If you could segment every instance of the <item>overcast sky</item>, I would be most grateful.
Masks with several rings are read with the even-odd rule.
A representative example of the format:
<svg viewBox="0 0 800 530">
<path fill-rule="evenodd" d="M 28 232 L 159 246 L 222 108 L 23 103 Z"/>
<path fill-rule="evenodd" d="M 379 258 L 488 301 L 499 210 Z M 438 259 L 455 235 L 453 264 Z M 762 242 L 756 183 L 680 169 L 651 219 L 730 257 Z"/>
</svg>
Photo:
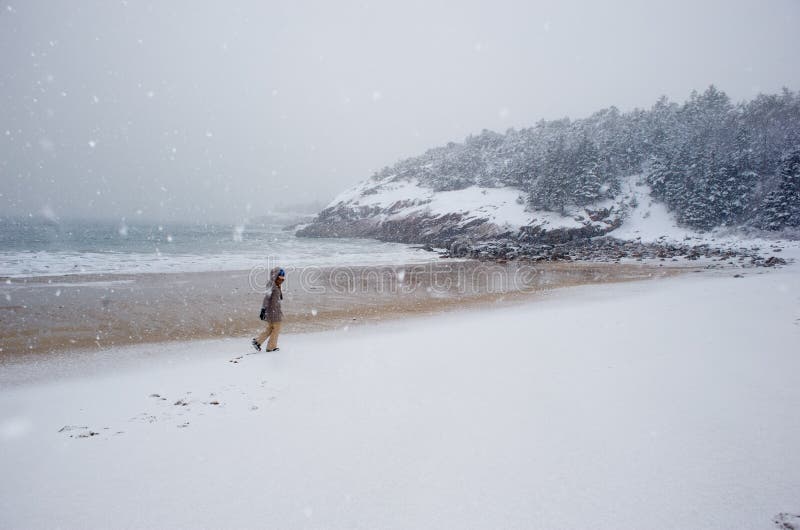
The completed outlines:
<svg viewBox="0 0 800 530">
<path fill-rule="evenodd" d="M 0 215 L 52 212 L 58 217 L 100 217 L 173 221 L 242 221 L 276 205 L 328 200 L 381 167 L 486 128 L 498 131 L 530 126 L 540 119 L 579 118 L 613 104 L 623 110 L 651 106 L 662 93 L 677 102 L 713 83 L 738 101 L 766 92 L 800 88 L 800 0 L 673 1 L 430 1 L 362 2 L 242 1 L 0 0 Z"/>
</svg>

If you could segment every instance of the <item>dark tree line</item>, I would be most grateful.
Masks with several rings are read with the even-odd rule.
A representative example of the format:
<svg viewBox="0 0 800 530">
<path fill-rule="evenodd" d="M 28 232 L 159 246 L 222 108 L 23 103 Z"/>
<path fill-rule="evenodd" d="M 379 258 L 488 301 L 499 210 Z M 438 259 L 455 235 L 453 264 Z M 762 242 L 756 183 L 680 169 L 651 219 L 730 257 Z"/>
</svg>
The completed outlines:
<svg viewBox="0 0 800 530">
<path fill-rule="evenodd" d="M 712 86 L 702 93 L 694 93 L 681 105 L 662 97 L 648 110 L 637 109 L 623 114 L 614 107 L 600 111 L 585 119 L 544 121 L 524 130 L 509 129 L 504 135 L 486 130 L 460 143 L 451 143 L 383 169 L 375 177 L 418 178 L 422 184 L 438 190 L 455 190 L 478 184 L 487 187 L 514 186 L 524 191 L 527 201 L 536 208 L 565 212 L 569 207 L 587 205 L 618 194 L 621 177 L 640 173 L 651 187 L 656 198 L 666 203 L 681 223 L 698 229 L 748 224 L 767 229 L 800 226 L 800 200 L 798 160 L 800 156 L 800 95 L 785 89 L 781 94 L 758 96 L 751 101 L 733 104 L 725 93 Z"/>
</svg>

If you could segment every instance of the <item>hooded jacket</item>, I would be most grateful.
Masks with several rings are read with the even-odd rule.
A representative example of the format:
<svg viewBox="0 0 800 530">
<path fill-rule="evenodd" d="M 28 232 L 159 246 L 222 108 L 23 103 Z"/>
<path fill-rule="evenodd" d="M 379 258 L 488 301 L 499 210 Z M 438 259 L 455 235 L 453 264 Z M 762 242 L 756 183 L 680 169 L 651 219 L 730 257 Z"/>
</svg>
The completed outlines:
<svg viewBox="0 0 800 530">
<path fill-rule="evenodd" d="M 266 309 L 265 314 L 265 320 L 268 322 L 281 322 L 283 316 L 281 308 L 282 292 L 281 288 L 277 285 L 276 281 L 281 267 L 274 267 L 270 273 L 270 280 L 268 284 L 266 293 L 262 303 L 262 308 Z"/>
</svg>

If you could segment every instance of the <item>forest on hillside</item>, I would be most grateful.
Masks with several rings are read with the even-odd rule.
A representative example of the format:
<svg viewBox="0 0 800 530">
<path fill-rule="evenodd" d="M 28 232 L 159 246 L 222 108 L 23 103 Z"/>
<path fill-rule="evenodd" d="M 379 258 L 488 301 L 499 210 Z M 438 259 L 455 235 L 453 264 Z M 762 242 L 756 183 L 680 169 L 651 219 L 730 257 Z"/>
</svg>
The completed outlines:
<svg viewBox="0 0 800 530">
<path fill-rule="evenodd" d="M 694 92 L 682 105 L 661 97 L 650 109 L 621 112 L 614 106 L 597 112 L 585 119 L 541 121 L 531 127 L 502 134 L 486 130 L 459 143 L 452 142 L 378 171 L 373 179 L 418 178 L 422 185 L 438 190 L 454 190 L 476 185 L 487 187 L 513 186 L 522 189 L 532 207 L 565 213 L 569 207 L 587 205 L 618 193 L 621 177 L 640 173 L 652 188 L 655 198 L 664 202 L 682 224 L 699 229 L 747 225 L 770 230 L 800 226 L 800 94 L 784 89 L 780 94 L 760 95 L 749 101 L 734 104 L 726 94 L 712 85 L 702 93 Z"/>
</svg>

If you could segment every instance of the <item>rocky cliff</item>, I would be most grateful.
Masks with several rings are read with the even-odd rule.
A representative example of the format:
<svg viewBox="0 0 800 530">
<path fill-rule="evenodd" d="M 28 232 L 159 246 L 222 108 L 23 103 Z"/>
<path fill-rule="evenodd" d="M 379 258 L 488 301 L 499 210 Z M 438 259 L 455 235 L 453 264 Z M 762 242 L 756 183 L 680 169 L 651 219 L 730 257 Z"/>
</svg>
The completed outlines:
<svg viewBox="0 0 800 530">
<path fill-rule="evenodd" d="M 300 228 L 297 235 L 309 237 L 365 237 L 383 240 L 448 248 L 458 242 L 475 243 L 507 239 L 540 244 L 557 244 L 616 232 L 627 238 L 650 238 L 680 231 L 667 211 L 651 199 L 649 187 L 637 176 L 626 178 L 616 195 L 591 204 L 555 212 L 534 209 L 528 204 L 522 191 L 513 187 L 483 187 L 476 185 L 462 189 L 437 191 L 420 183 L 418 179 L 389 175 L 382 178 L 372 178 L 342 193 L 320 212 L 313 222 Z"/>
</svg>

